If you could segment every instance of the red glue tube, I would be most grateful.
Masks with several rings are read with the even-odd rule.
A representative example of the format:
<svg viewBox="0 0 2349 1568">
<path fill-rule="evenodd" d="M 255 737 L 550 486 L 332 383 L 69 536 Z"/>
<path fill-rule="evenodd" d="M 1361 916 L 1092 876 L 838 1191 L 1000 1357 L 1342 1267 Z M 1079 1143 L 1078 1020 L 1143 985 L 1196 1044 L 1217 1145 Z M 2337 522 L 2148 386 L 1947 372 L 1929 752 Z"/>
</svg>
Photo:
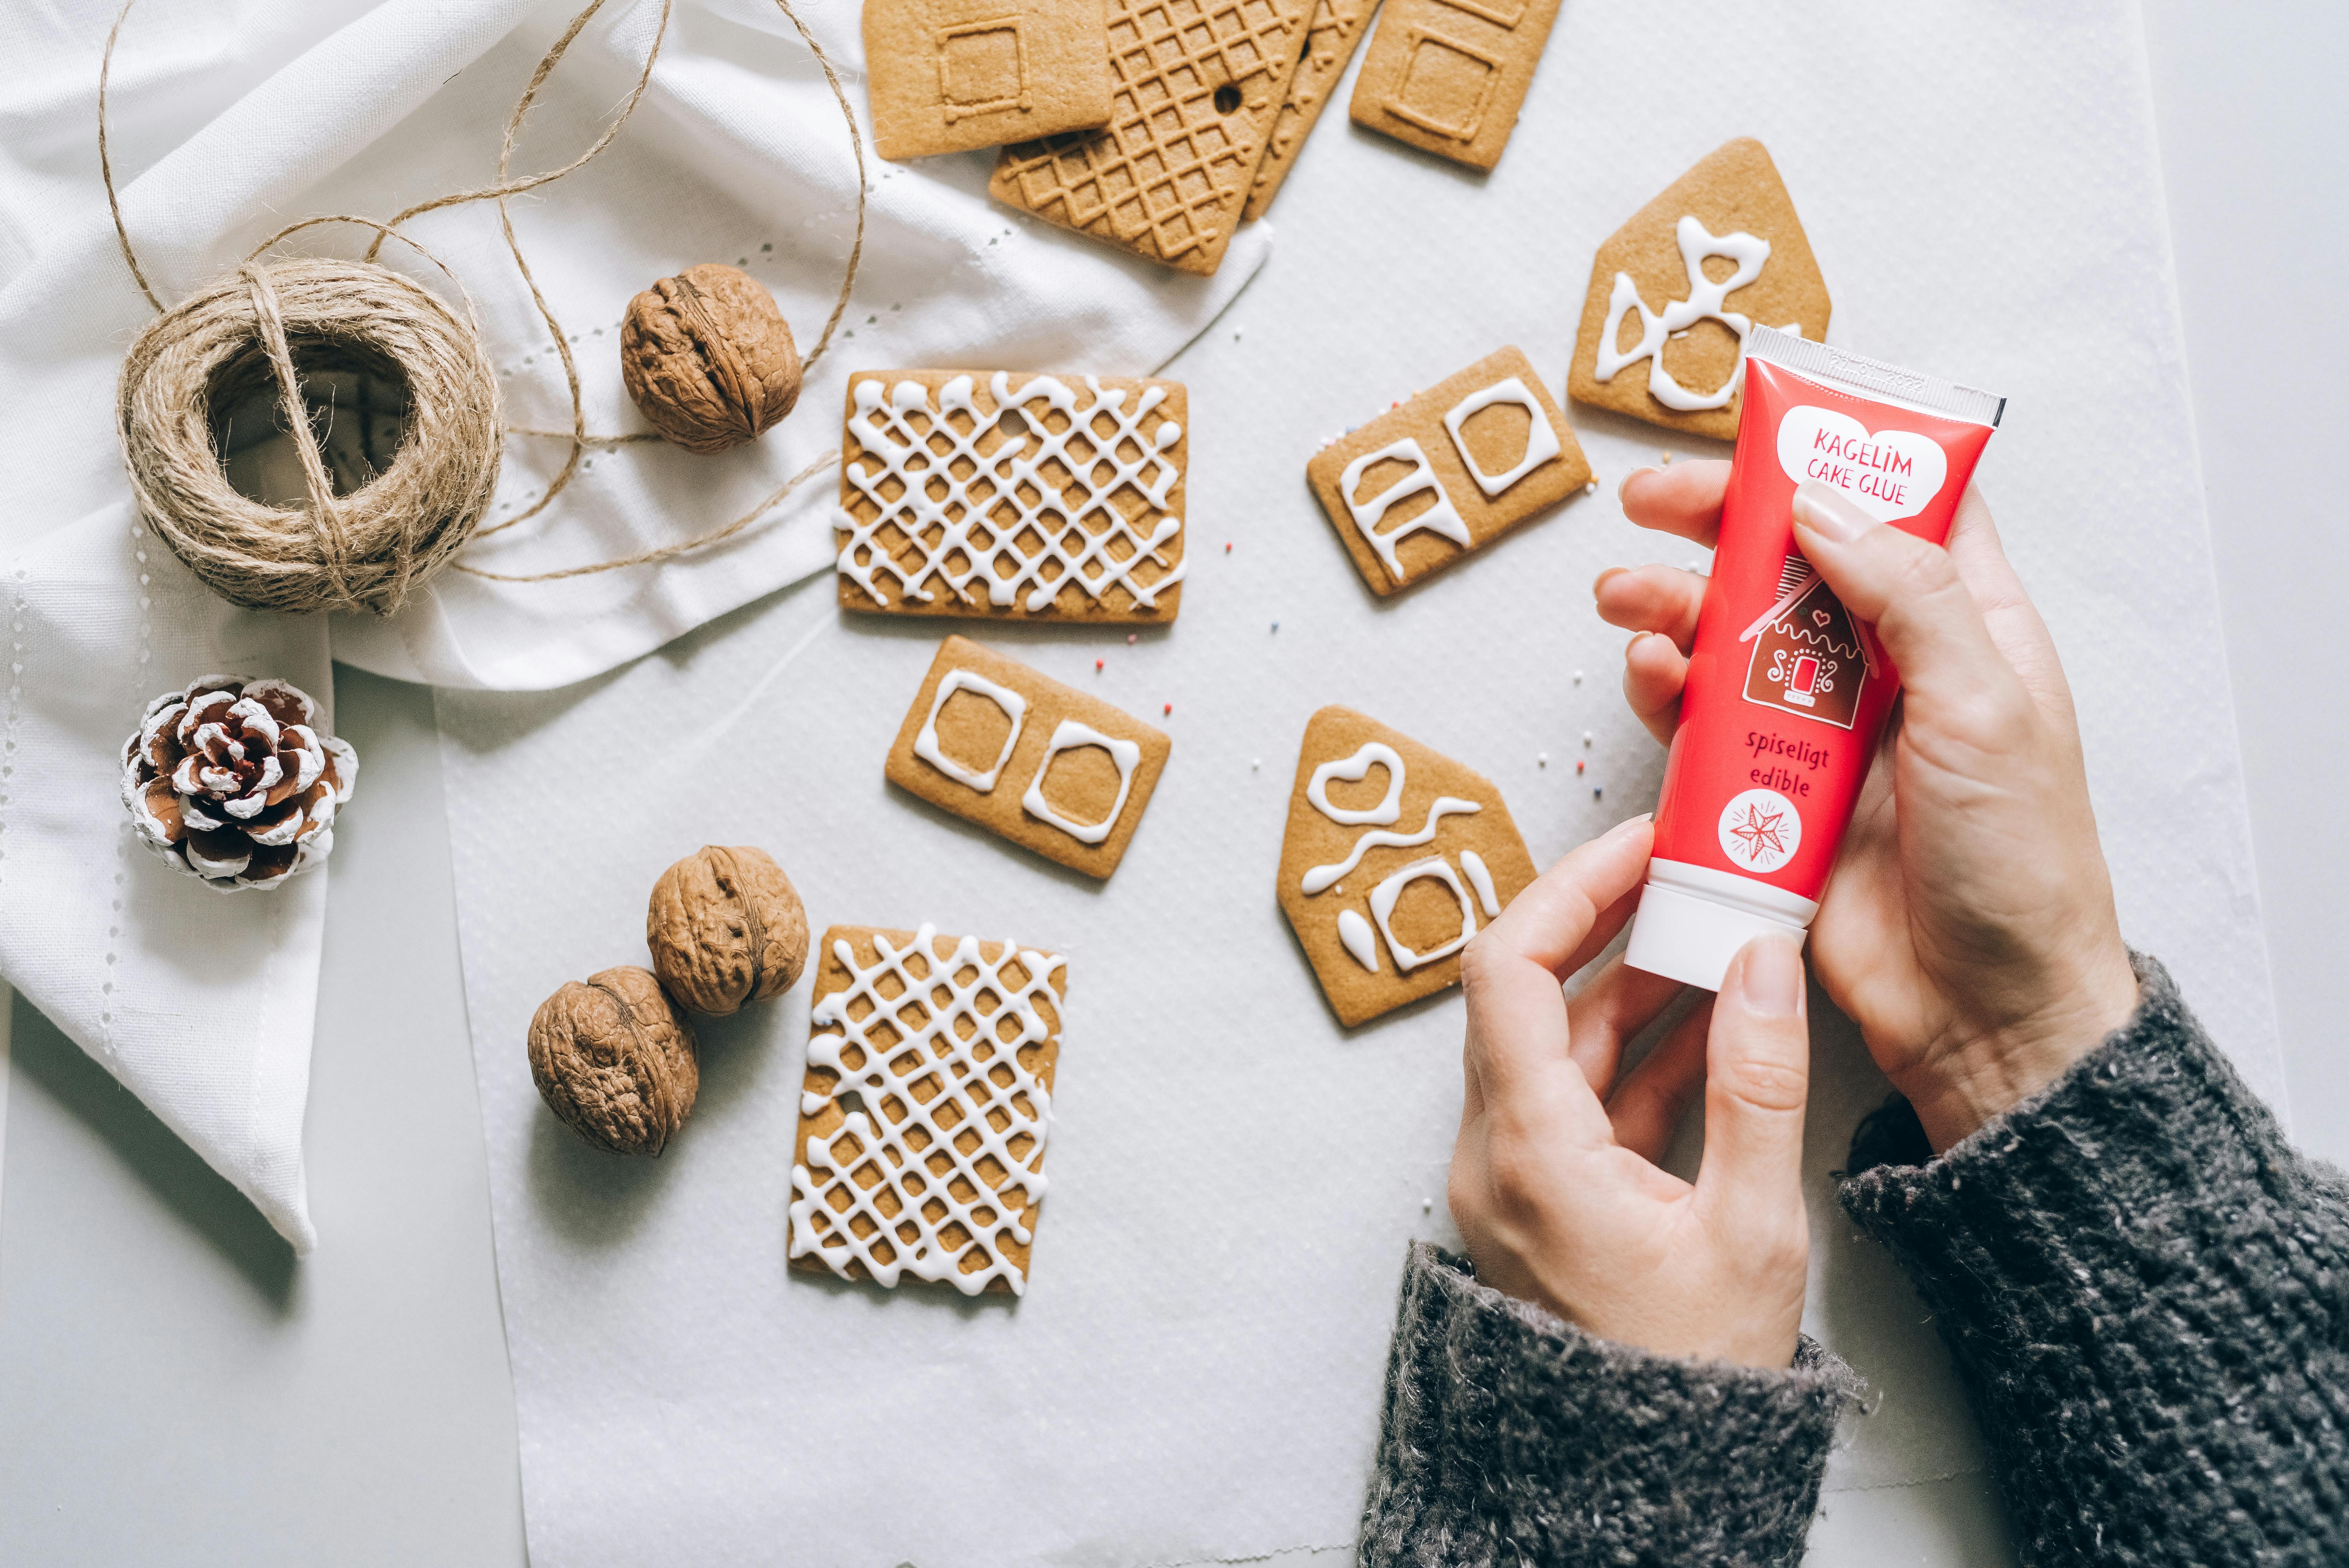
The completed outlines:
<svg viewBox="0 0 2349 1568">
<path fill-rule="evenodd" d="M 1752 938 L 1775 928 L 1802 937 L 1816 912 L 1899 685 L 1871 625 L 1857 623 L 1797 550 L 1790 511 L 1795 490 L 1807 480 L 1828 483 L 1878 520 L 1940 545 L 2003 407 L 2003 398 L 1755 325 L 1747 338 L 1743 407 L 1711 579 L 1706 588 L 1655 820 L 1654 849 L 1625 959 L 1630 966 L 1717 991 L 1735 954 Z"/>
</svg>

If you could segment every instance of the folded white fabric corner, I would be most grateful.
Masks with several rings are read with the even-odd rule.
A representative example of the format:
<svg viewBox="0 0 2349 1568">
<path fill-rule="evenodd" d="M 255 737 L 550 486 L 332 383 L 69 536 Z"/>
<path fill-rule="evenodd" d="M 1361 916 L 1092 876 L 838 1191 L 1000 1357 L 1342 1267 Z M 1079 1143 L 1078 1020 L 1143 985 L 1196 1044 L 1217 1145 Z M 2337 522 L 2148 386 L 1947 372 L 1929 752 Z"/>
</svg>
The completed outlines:
<svg viewBox="0 0 2349 1568">
<path fill-rule="evenodd" d="M 94 87 L 117 0 L 77 0 L 0 17 L 0 582 L 12 644 L 0 754 L 0 972 L 251 1199 L 298 1251 L 312 1245 L 301 1148 L 327 872 L 267 892 L 217 895 L 140 849 L 117 796 L 119 749 L 151 696 L 208 672 L 283 676 L 331 705 L 331 660 L 443 686 L 541 689 L 585 679 L 831 563 L 833 476 L 823 472 L 733 540 L 658 565 L 525 583 L 446 572 L 395 617 L 270 615 L 235 610 L 213 596 L 141 526 L 129 501 L 112 421 L 120 354 L 150 315 L 119 256 L 98 171 Z M 504 120 L 531 70 L 584 0 L 186 0 L 131 11 L 110 78 L 110 145 L 126 226 L 167 304 L 222 273 L 285 223 L 312 213 L 391 214 L 418 200 L 488 183 Z M 620 558 L 710 531 L 837 447 L 845 378 L 856 369 L 945 365 L 1141 375 L 1168 360 L 1232 299 L 1269 252 L 1263 223 L 1237 236 L 1215 278 L 1178 276 L 989 202 L 984 153 L 894 166 L 868 155 L 867 239 L 851 308 L 789 419 L 750 448 L 709 459 L 653 442 L 596 449 L 548 511 L 473 545 L 464 559 L 488 571 L 526 575 Z M 740 265 L 771 290 L 807 351 L 836 297 L 854 228 L 856 173 L 838 106 L 809 51 L 771 0 L 678 0 L 648 92 L 616 141 L 587 168 L 513 204 L 514 226 L 578 365 L 590 432 L 644 430 L 617 376 L 617 329 L 628 298 L 656 279 L 705 260 Z M 571 408 L 559 357 L 485 206 L 429 213 L 412 234 L 460 283 L 480 317 L 512 428 L 567 428 Z M 635 79 L 658 25 L 659 0 L 610 0 L 547 83 L 524 130 L 514 169 L 558 167 L 590 144 Z M 563 442 L 511 435 L 492 522 L 524 511 L 563 460 Z M 864 111 L 855 0 L 794 0 Z M 314 229 L 297 242 L 312 253 L 359 254 L 367 231 Z M 393 244 L 382 258 L 445 294 L 450 275 Z M 366 832 L 365 777 L 337 831 Z"/>
</svg>

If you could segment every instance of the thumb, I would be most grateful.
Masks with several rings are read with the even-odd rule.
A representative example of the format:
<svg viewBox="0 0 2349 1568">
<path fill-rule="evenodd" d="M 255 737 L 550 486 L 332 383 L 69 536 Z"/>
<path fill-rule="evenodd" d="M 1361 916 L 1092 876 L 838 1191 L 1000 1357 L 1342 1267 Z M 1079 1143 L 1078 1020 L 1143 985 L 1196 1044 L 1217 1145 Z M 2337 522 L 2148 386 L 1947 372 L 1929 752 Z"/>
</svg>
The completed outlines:
<svg viewBox="0 0 2349 1568">
<path fill-rule="evenodd" d="M 1759 1238 L 1801 1210 L 1800 1171 L 1809 1054 L 1803 964 L 1798 941 L 1791 934 L 1771 934 L 1750 941 L 1733 962 L 1714 1007 L 1708 1043 L 1704 1145 L 1697 1185 L 1697 1200 L 1723 1225 L 1723 1233 Z"/>
<path fill-rule="evenodd" d="M 1951 701 L 2015 679 L 1991 637 L 1983 615 L 1947 551 L 1898 528 L 1878 521 L 1834 488 L 1812 480 L 1797 488 L 1791 507 L 1796 536 L 1804 553 L 1852 614 L 1873 624 L 1914 705 Z"/>
</svg>

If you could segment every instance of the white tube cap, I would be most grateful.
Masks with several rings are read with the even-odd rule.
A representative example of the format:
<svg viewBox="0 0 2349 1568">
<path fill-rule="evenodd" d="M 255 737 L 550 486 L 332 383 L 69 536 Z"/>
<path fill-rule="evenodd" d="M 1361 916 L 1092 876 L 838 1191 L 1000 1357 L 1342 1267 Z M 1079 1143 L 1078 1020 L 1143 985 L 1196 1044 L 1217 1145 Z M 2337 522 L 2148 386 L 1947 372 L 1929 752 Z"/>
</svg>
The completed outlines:
<svg viewBox="0 0 2349 1568">
<path fill-rule="evenodd" d="M 1754 937 L 1775 931 L 1790 934 L 1800 944 L 1807 934 L 1804 925 L 1707 898 L 1651 880 L 1643 890 L 1624 959 L 1629 966 L 1717 992 L 1735 954 Z"/>
</svg>

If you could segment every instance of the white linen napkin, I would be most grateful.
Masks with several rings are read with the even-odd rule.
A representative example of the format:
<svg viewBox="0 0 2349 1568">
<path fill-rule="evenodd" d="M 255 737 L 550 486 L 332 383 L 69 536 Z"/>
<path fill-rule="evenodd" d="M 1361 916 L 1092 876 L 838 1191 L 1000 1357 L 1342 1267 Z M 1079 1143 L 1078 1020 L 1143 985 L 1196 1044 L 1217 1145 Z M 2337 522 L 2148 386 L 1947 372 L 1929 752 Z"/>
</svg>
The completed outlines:
<svg viewBox="0 0 2349 1568">
<path fill-rule="evenodd" d="M 280 676 L 330 702 L 330 656 L 399 677 L 474 686 L 548 688 L 592 676 L 830 562 L 829 472 L 722 548 L 662 566 L 523 585 L 446 574 L 394 618 L 253 615 L 222 603 L 135 523 L 114 435 L 112 400 L 121 352 L 151 315 L 120 261 L 97 171 L 94 84 L 117 0 L 69 0 L 0 19 L 0 573 L 12 642 L 0 757 L 0 972 L 252 1199 L 299 1251 L 311 1245 L 300 1148 L 326 886 L 322 872 L 268 894 L 214 895 L 137 850 L 115 794 L 119 750 L 150 696 L 208 672 Z M 123 28 L 109 87 L 111 147 L 125 219 L 155 288 L 169 303 L 220 273 L 286 222 L 316 212 L 394 213 L 413 201 L 490 182 L 504 119 L 534 64 L 584 0 L 293 0 L 270 6 L 188 0 L 134 8 Z M 652 444 L 598 450 L 553 508 L 468 557 L 491 570 L 523 573 L 607 560 L 709 531 L 838 444 L 842 387 L 853 369 L 942 364 L 1141 374 L 1165 361 L 1231 300 L 1269 251 L 1265 224 L 1242 233 L 1215 279 L 1181 278 L 988 202 L 986 154 L 892 166 L 869 156 L 865 259 L 850 313 L 789 420 L 751 448 L 713 459 Z M 679 0 L 650 90 L 599 160 L 514 205 L 514 223 L 578 359 L 592 432 L 645 429 L 618 378 L 616 329 L 628 298 L 657 278 L 704 260 L 740 263 L 772 290 L 807 352 L 834 301 L 853 226 L 855 174 L 838 107 L 806 48 L 770 0 Z M 429 214 L 413 232 L 462 284 L 479 312 L 513 426 L 565 428 L 571 417 L 559 364 L 485 206 Z M 613 0 L 548 81 L 522 140 L 516 170 L 557 167 L 589 144 L 637 76 L 659 9 L 653 0 Z M 798 0 L 864 115 L 855 0 Z M 512 437 L 492 521 L 524 509 L 562 459 L 562 443 Z M 357 255 L 366 232 L 322 229 L 299 242 L 318 254 Z M 445 291 L 439 269 L 393 243 L 382 259 Z M 338 832 L 366 831 L 365 772 Z"/>
</svg>

